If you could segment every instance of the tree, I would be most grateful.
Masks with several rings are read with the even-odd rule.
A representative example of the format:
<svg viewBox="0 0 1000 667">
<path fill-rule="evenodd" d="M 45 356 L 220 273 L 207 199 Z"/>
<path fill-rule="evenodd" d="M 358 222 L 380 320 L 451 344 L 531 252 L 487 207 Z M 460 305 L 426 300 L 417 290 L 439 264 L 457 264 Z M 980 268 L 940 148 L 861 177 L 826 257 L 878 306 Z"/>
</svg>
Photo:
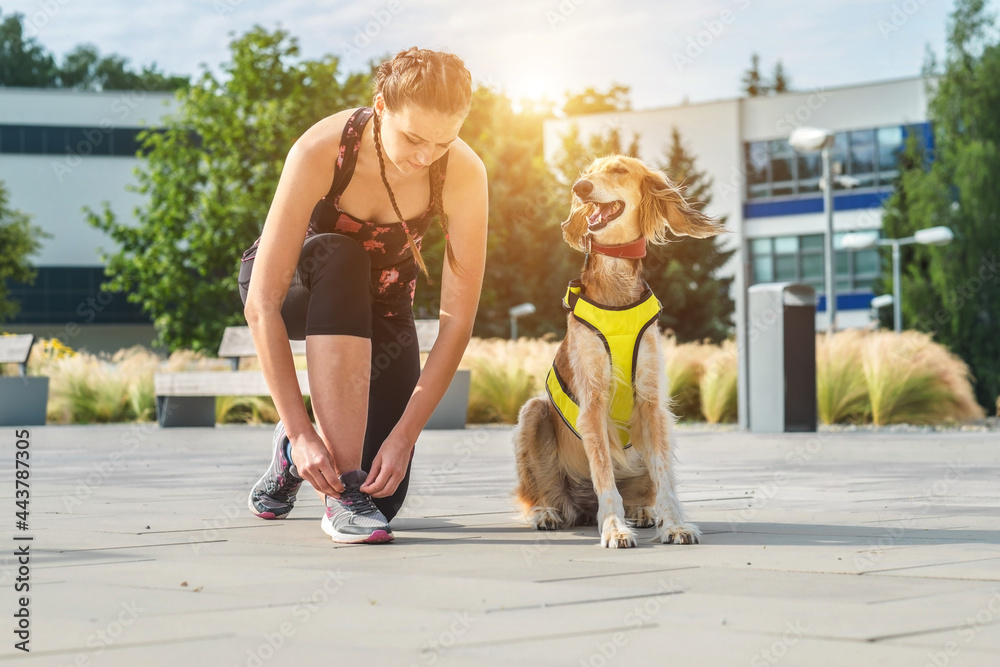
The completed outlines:
<svg viewBox="0 0 1000 667">
<path fill-rule="evenodd" d="M 156 65 L 143 67 L 139 72 L 131 71 L 128 67 L 128 59 L 115 54 L 101 57 L 96 47 L 90 44 L 84 44 L 78 46 L 65 56 L 59 75 L 61 87 L 85 90 L 129 90 L 170 91 L 185 87 L 189 84 L 188 77 L 165 74 L 157 70 Z"/>
<path fill-rule="evenodd" d="M 648 282 L 664 306 L 659 322 L 662 327 L 673 331 L 680 343 L 708 339 L 717 343 L 729 336 L 735 304 L 730 296 L 731 277 L 719 278 L 717 274 L 736 250 L 720 250 L 717 239 L 693 239 L 682 237 L 664 246 L 649 246 L 644 264 Z M 697 210 L 701 210 L 711 203 L 712 179 L 704 172 L 697 169 L 694 157 L 683 148 L 679 131 L 674 127 L 671 142 L 666 152 L 666 161 L 659 166 L 671 179 L 683 189 L 685 196 Z M 724 216 L 719 223 L 725 224 Z"/>
<path fill-rule="evenodd" d="M 611 111 L 624 111 L 631 110 L 630 87 L 614 83 L 607 92 L 600 92 L 590 86 L 582 93 L 574 95 L 567 94 L 567 99 L 563 107 L 563 112 L 567 115 L 578 115 Z"/>
<path fill-rule="evenodd" d="M 8 293 L 8 283 L 33 284 L 37 272 L 28 262 L 27 258 L 41 250 L 41 239 L 53 236 L 31 223 L 29 216 L 8 206 L 8 195 L 4 185 L 0 182 L 0 322 L 11 319 L 17 315 L 20 310 L 20 304 L 10 299 Z"/>
<path fill-rule="evenodd" d="M 780 59 L 776 63 L 772 80 L 771 89 L 774 93 L 779 94 L 791 91 L 790 82 Z"/>
<path fill-rule="evenodd" d="M 90 44 L 79 45 L 64 57 L 62 66 L 57 65 L 52 55 L 33 38 L 24 38 L 24 15 L 12 14 L 0 24 L 0 86 L 73 88 L 83 90 L 129 90 L 172 91 L 188 85 L 188 77 L 165 74 L 157 70 L 155 63 L 136 72 L 129 69 L 127 58 L 114 54 L 101 57 L 96 47 Z"/>
<path fill-rule="evenodd" d="M 772 79 L 768 80 L 761 74 L 759 54 L 753 53 L 751 57 L 751 67 L 745 71 L 741 82 L 743 91 L 747 96 L 751 97 L 785 93 L 791 91 L 790 80 L 781 60 L 779 59 L 774 68 Z"/>
<path fill-rule="evenodd" d="M 144 194 L 144 203 L 135 209 L 136 223 L 118 220 L 106 204 L 100 214 L 87 210 L 88 222 L 109 235 L 121 249 L 105 257 L 108 280 L 101 289 L 132 292 L 127 297 L 151 317 L 158 333 L 155 343 L 173 350 L 183 347 L 215 351 L 225 326 L 243 324 L 242 306 L 236 284 L 240 254 L 260 234 L 286 154 L 297 137 L 334 109 L 362 106 L 368 99 L 371 72 L 338 78 L 338 59 L 329 56 L 317 61 L 300 60 L 298 42 L 281 29 L 272 33 L 257 27 L 230 43 L 231 61 L 223 65 L 224 76 L 220 79 L 206 69 L 194 85 L 178 93 L 180 111 L 162 130 L 142 132 L 137 192 Z"/>
<path fill-rule="evenodd" d="M 536 313 L 519 321 L 519 329 L 523 334 L 537 336 L 545 333 L 565 331 L 565 316 L 559 304 L 567 281 L 572 277 L 574 254 L 562 239 L 560 223 L 568 216 L 569 192 L 555 182 L 544 163 L 542 123 L 549 114 L 545 109 L 524 109 L 519 113 L 514 112 L 510 101 L 505 95 L 480 86 L 475 92 L 469 116 L 463 125 L 461 136 L 483 160 L 488 173 L 490 205 L 486 272 L 474 333 L 478 336 L 508 337 L 509 333 L 509 308 L 528 301 L 536 306 Z M 436 302 L 440 287 L 435 283 L 424 288 L 418 285 L 416 309 L 423 315 L 437 316 Z M 441 259 L 440 230 L 433 226 L 425 237 L 424 247 L 435 263 L 431 275 L 436 277 Z"/>
<path fill-rule="evenodd" d="M 928 166 L 914 139 L 909 140 L 894 193 L 887 201 L 882 230 L 886 238 L 905 237 L 922 228 L 947 224 L 953 231 L 956 239 L 946 247 L 931 247 L 915 244 L 903 248 L 902 308 L 905 326 L 934 333 L 936 339 L 964 359 L 974 373 L 977 401 L 991 409 L 1000 392 L 1000 204 L 1000 120 L 1000 44 L 988 41 L 993 19 L 986 13 L 984 0 L 957 0 L 949 25 L 947 51 L 941 71 L 932 58 L 925 64 L 925 73 L 935 75 L 929 86 L 929 114 L 934 130 L 933 162 Z M 891 288 L 890 261 L 885 256 L 882 286 Z"/>
<path fill-rule="evenodd" d="M 25 38 L 23 27 L 23 15 L 16 13 L 5 17 L 0 25 L 0 86 L 43 87 L 55 87 L 58 82 L 58 69 L 52 56 L 33 38 Z"/>
<path fill-rule="evenodd" d="M 622 142 L 621 130 L 615 126 L 610 126 L 601 134 L 589 135 L 586 146 L 580 136 L 579 126 L 573 123 L 561 138 L 561 146 L 555 158 L 554 173 L 558 181 L 567 187 L 566 196 L 568 205 L 571 195 L 568 188 L 596 157 L 612 154 L 617 154 L 638 157 L 638 149 L 639 135 L 634 133 L 627 147 Z"/>
<path fill-rule="evenodd" d="M 753 53 L 751 57 L 751 67 L 744 73 L 742 81 L 743 89 L 746 95 L 751 97 L 765 95 L 769 89 L 760 72 L 760 61 L 759 54 Z"/>
</svg>

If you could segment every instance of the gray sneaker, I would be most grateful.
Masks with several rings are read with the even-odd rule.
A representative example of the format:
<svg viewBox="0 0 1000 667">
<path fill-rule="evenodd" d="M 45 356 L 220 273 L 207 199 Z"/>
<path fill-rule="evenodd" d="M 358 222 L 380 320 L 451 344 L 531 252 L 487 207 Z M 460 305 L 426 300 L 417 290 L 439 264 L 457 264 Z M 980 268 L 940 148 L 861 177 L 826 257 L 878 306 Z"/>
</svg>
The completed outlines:
<svg viewBox="0 0 1000 667">
<path fill-rule="evenodd" d="M 275 428 L 272 446 L 273 456 L 270 466 L 250 492 L 248 500 L 249 510 L 259 517 L 266 519 L 284 519 L 292 509 L 296 500 L 296 495 L 303 481 L 294 465 L 285 455 L 285 444 L 288 440 L 283 424 L 279 419 Z"/>
<path fill-rule="evenodd" d="M 337 543 L 380 543 L 393 541 L 394 537 L 385 516 L 377 509 L 369 495 L 360 491 L 360 487 L 364 484 L 367 474 L 364 470 L 355 470 L 339 476 L 345 488 L 339 499 L 326 496 L 326 511 L 322 521 L 322 529 Z"/>
</svg>

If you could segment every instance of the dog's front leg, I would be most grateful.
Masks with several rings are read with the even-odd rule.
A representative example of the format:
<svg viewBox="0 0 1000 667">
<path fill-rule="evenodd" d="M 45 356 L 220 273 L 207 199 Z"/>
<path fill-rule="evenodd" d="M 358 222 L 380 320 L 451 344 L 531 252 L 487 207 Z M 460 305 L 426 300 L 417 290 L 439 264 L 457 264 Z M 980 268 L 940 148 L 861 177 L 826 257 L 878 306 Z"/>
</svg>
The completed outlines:
<svg viewBox="0 0 1000 667">
<path fill-rule="evenodd" d="M 598 499 L 597 524 L 601 532 L 601 543 L 603 547 L 624 548 L 636 546 L 636 534 L 625 522 L 623 499 L 616 485 L 610 450 L 608 411 L 608 390 L 611 378 L 610 365 L 605 356 L 602 363 L 593 364 L 602 371 L 596 371 L 584 381 L 584 389 L 580 393 L 580 412 L 577 425 L 590 466 L 591 476 Z"/>
<path fill-rule="evenodd" d="M 632 426 L 634 443 L 642 454 L 648 470 L 655 486 L 655 509 L 657 533 L 655 540 L 663 543 L 694 544 L 699 542 L 700 532 L 695 525 L 687 522 L 683 508 L 676 494 L 674 477 L 672 468 L 673 418 L 667 408 L 666 377 L 663 371 L 663 360 L 659 345 L 658 335 L 653 326 L 644 336 L 639 352 L 636 379 L 635 412 Z"/>
</svg>

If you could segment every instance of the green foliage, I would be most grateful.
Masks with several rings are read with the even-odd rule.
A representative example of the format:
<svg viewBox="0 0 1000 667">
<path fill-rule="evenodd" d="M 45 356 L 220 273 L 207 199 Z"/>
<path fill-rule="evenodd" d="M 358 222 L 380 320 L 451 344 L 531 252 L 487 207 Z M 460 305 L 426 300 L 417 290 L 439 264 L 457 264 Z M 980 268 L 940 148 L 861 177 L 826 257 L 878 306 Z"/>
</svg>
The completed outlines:
<svg viewBox="0 0 1000 667">
<path fill-rule="evenodd" d="M 23 15 L 15 13 L 4 18 L 0 26 L 0 86 L 43 87 L 53 87 L 57 85 L 58 77 L 58 69 L 52 56 L 33 38 L 25 37 L 23 27 Z"/>
<path fill-rule="evenodd" d="M 20 310 L 20 304 L 8 298 L 8 283 L 33 283 L 37 273 L 28 261 L 28 257 L 38 252 L 41 247 L 41 239 L 52 238 L 51 234 L 32 224 L 28 215 L 9 207 L 6 187 L 0 181 L 0 322 L 14 318 Z"/>
<path fill-rule="evenodd" d="M 476 359 L 471 362 L 471 370 L 468 418 L 469 423 L 498 423 L 515 424 L 521 407 L 536 394 L 537 385 L 534 376 L 522 367 L 509 363 L 504 364 L 482 359 Z"/>
<path fill-rule="evenodd" d="M 736 250 L 720 250 L 718 239 L 695 239 L 681 237 L 665 246 L 649 246 L 644 264 L 647 281 L 664 306 L 659 322 L 662 328 L 673 331 L 680 343 L 708 339 L 717 344 L 729 335 L 735 305 L 729 294 L 732 277 L 718 277 L 719 272 Z M 684 150 L 678 129 L 674 128 L 666 162 L 660 166 L 681 189 L 694 208 L 701 210 L 711 202 L 712 179 L 704 172 L 697 169 L 694 156 Z M 725 223 L 725 216 L 719 222 Z"/>
<path fill-rule="evenodd" d="M 771 80 L 761 75 L 759 54 L 753 53 L 751 57 L 751 66 L 744 72 L 741 82 L 743 92 L 749 97 L 762 96 L 770 94 L 779 94 L 791 91 L 790 80 L 782 62 L 780 59 L 776 62 Z"/>
<path fill-rule="evenodd" d="M 587 88 L 583 93 L 572 95 L 568 93 L 562 111 L 567 115 L 578 115 L 611 111 L 624 111 L 631 110 L 630 87 L 614 83 L 607 92 L 601 92 L 592 87 Z"/>
<path fill-rule="evenodd" d="M 338 80 L 338 60 L 330 56 L 318 61 L 300 60 L 297 41 L 284 31 L 269 32 L 259 27 L 230 42 L 231 57 L 219 79 L 206 69 L 196 84 L 179 92 L 180 112 L 160 131 L 143 133 L 136 191 L 143 195 L 143 204 L 135 209 L 136 224 L 117 220 L 106 204 L 101 214 L 87 210 L 88 222 L 108 234 L 121 249 L 106 258 L 106 274 L 110 279 L 101 289 L 130 291 L 129 300 L 139 304 L 154 322 L 158 336 L 155 345 L 175 349 L 215 350 L 226 326 L 244 324 L 236 281 L 240 254 L 260 234 L 286 154 L 295 140 L 311 125 L 337 109 L 361 106 L 367 99 L 371 75 L 354 74 Z"/>
<path fill-rule="evenodd" d="M 895 191 L 887 202 L 882 231 L 887 238 L 903 238 L 922 228 L 946 224 L 955 232 L 955 240 L 946 247 L 931 247 L 915 244 L 902 248 L 902 306 L 905 327 L 934 333 L 936 339 L 958 354 L 974 369 L 976 397 L 981 406 L 991 407 L 1000 391 L 1000 191 L 995 185 L 1000 179 L 1000 74 L 1000 44 L 989 40 L 993 19 L 986 13 L 984 0 L 958 0 L 950 22 L 947 55 L 941 71 L 931 57 L 924 72 L 937 75 L 931 91 L 930 116 L 935 132 L 934 160 L 928 169 L 914 142 L 909 143 Z M 884 254 L 882 289 L 891 289 L 891 258 Z"/>
<path fill-rule="evenodd" d="M 188 84 L 188 77 L 168 75 L 157 70 L 155 64 L 136 72 L 129 69 L 127 59 L 114 54 L 101 58 L 95 46 L 87 44 L 78 46 L 65 56 L 62 66 L 58 65 L 52 55 L 33 38 L 24 36 L 24 15 L 16 13 L 6 17 L 0 24 L 0 86 L 76 88 L 83 90 L 135 90 L 166 91 L 175 90 Z"/>
<path fill-rule="evenodd" d="M 557 185 L 545 165 L 542 152 L 542 125 L 545 113 L 530 109 L 515 113 L 507 96 L 480 86 L 475 91 L 469 116 L 462 127 L 461 136 L 483 160 L 488 174 L 490 207 L 486 273 L 474 333 L 482 337 L 506 337 L 510 334 L 508 308 L 526 302 L 535 303 L 537 314 L 519 319 L 519 330 L 523 335 L 536 336 L 565 329 L 565 317 L 559 304 L 567 282 L 573 275 L 576 256 L 562 239 L 560 223 L 568 213 L 569 193 Z M 440 286 L 420 276 L 414 308 L 419 315 L 437 317 Z M 440 228 L 433 226 L 423 240 L 431 276 L 439 276 L 442 253 Z"/>
</svg>

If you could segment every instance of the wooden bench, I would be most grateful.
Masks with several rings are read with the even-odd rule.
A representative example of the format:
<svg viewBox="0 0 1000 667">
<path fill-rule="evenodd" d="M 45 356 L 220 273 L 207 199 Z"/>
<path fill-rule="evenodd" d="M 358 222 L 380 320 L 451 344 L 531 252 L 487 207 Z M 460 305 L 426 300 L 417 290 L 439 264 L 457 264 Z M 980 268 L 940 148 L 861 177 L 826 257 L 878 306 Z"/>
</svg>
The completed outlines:
<svg viewBox="0 0 1000 667">
<path fill-rule="evenodd" d="M 155 373 L 154 380 L 158 420 L 161 427 L 190 426 L 213 426 L 215 422 L 215 396 L 268 396 L 270 392 L 261 371 L 238 371 L 240 358 L 257 356 L 249 327 L 226 327 L 218 354 L 219 358 L 229 359 L 232 365 L 232 372 L 202 371 Z M 469 370 L 459 370 L 425 428 L 432 429 L 464 428 L 467 410 L 470 379 Z M 429 351 L 437 337 L 438 320 L 417 320 L 417 335 L 420 352 Z M 309 395 L 308 372 L 299 369 L 296 373 L 302 394 Z M 290 341 L 293 355 L 305 355 L 305 341 Z"/>
<path fill-rule="evenodd" d="M 0 426 L 42 425 L 46 424 L 46 412 L 49 390 L 49 377 L 27 377 L 27 363 L 34 340 L 33 334 L 0 336 L 0 363 L 15 363 L 19 365 L 19 376 L 9 377 L 0 377 Z"/>
</svg>

